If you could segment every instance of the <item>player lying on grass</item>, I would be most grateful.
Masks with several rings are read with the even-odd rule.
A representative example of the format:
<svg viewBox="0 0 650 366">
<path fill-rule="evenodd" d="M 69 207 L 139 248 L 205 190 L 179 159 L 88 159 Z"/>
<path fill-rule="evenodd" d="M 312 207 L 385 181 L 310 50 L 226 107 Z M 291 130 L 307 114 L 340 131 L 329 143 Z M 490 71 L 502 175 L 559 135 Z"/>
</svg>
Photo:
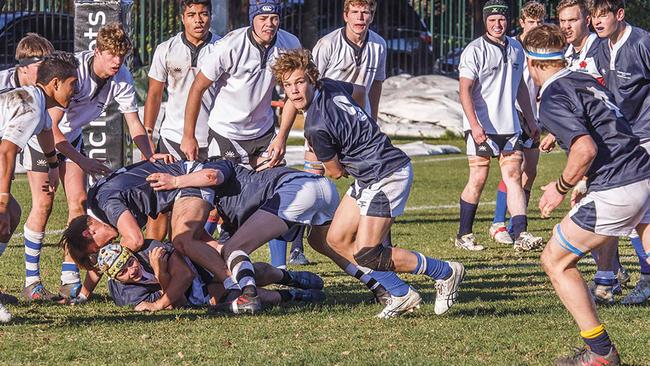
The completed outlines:
<svg viewBox="0 0 650 366">
<path fill-rule="evenodd" d="M 73 94 L 77 76 L 76 72 L 77 62 L 73 55 L 57 51 L 43 60 L 37 74 L 36 85 L 17 88 L 0 94 L 0 251 L 1 255 L 20 221 L 21 209 L 18 203 L 11 194 L 11 184 L 13 179 L 17 154 L 24 148 L 31 137 L 35 136 L 47 159 L 48 171 L 47 177 L 40 189 L 53 196 L 59 182 L 58 167 L 52 131 L 52 122 L 46 110 L 53 107 L 67 107 Z M 28 248 L 25 253 L 28 274 L 37 269 L 39 257 Z"/>
<path fill-rule="evenodd" d="M 221 243 L 223 243 L 222 255 L 243 291 L 242 295 L 237 297 L 233 308 L 237 312 L 258 312 L 261 307 L 260 300 L 256 293 L 256 277 L 255 270 L 248 256 L 270 239 L 278 238 L 289 241 L 301 232 L 301 225 L 309 225 L 308 242 L 317 251 L 333 260 L 341 269 L 365 283 L 371 290 L 376 291 L 378 282 L 386 287 L 390 292 L 397 277 L 394 273 L 378 273 L 356 266 L 337 254 L 327 245 L 326 240 L 329 224 L 339 203 L 339 198 L 335 186 L 326 178 L 310 173 L 282 167 L 273 168 L 260 172 L 255 172 L 238 165 L 231 165 L 231 173 L 226 172 L 222 174 L 232 177 L 221 182 L 214 178 L 220 174 L 206 174 L 199 172 L 177 177 L 165 174 L 153 174 L 150 178 L 155 189 L 183 189 L 187 187 L 214 187 L 218 212 L 223 221 Z M 393 317 L 411 309 L 396 301 L 388 301 L 385 308 L 378 316 L 382 317 Z"/>
<path fill-rule="evenodd" d="M 181 254 L 171 244 L 147 240 L 141 251 L 134 253 L 119 244 L 110 244 L 101 248 L 98 255 L 98 269 L 110 277 L 108 286 L 110 295 L 117 306 L 135 306 L 135 311 L 154 311 L 185 306 L 196 306 L 217 305 L 220 298 L 224 296 L 226 288 L 232 287 L 234 281 L 228 276 L 226 284 L 216 281 L 210 273 Z M 308 272 L 294 272 L 278 269 L 266 263 L 254 263 L 260 283 L 264 285 L 277 284 L 296 288 L 277 290 L 261 290 L 260 295 L 264 304 L 275 305 L 291 301 L 318 302 L 325 300 L 325 295 L 322 291 L 323 281 L 315 274 Z"/>
<path fill-rule="evenodd" d="M 446 312 L 456 300 L 459 286 L 464 276 L 464 266 L 459 263 L 442 261 L 425 256 L 421 253 L 400 248 L 385 247 L 381 244 L 388 235 L 394 219 L 403 213 L 413 179 L 413 174 L 410 160 L 406 154 L 393 146 L 387 136 L 382 133 L 376 123 L 352 98 L 356 86 L 348 83 L 319 78 L 318 70 L 312 59 L 309 50 L 288 51 L 280 57 L 273 68 L 287 95 L 296 108 L 305 112 L 305 137 L 318 159 L 324 164 L 326 175 L 336 179 L 350 175 L 356 178 L 337 209 L 327 235 L 327 243 L 340 255 L 353 263 L 379 271 L 424 274 L 436 281 L 437 294 L 434 309 L 437 315 Z M 403 303 L 403 307 L 412 309 L 420 303 L 420 296 L 409 288 L 398 294 L 389 289 L 393 297 L 393 301 Z M 243 292 L 251 290 L 243 286 Z"/>
<path fill-rule="evenodd" d="M 568 151 L 567 162 L 558 180 L 545 186 L 539 205 L 543 217 L 549 217 L 550 213 L 560 205 L 571 188 L 577 184 L 584 176 L 588 177 L 588 192 L 554 228 L 552 236 L 541 256 L 542 267 L 548 275 L 560 299 L 576 321 L 583 339 L 588 347 L 572 356 L 556 360 L 558 365 L 620 365 L 619 355 L 597 315 L 594 302 L 577 267 L 578 261 L 588 252 L 608 243 L 610 238 L 629 234 L 635 227 L 644 243 L 650 244 L 649 217 L 643 218 L 650 205 L 650 156 L 640 145 L 629 124 L 615 103 L 612 95 L 591 76 L 565 69 L 564 51 L 566 40 L 560 29 L 553 25 L 544 25 L 531 31 L 525 41 L 530 72 L 537 85 L 541 87 L 540 121 L 547 130 L 554 135 L 562 148 Z"/>
</svg>

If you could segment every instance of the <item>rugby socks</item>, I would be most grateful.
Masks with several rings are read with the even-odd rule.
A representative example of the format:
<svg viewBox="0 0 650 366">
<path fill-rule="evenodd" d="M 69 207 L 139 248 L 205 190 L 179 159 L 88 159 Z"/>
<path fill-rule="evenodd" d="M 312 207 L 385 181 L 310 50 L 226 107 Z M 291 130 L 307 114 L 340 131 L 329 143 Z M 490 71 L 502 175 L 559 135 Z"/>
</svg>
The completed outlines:
<svg viewBox="0 0 650 366">
<path fill-rule="evenodd" d="M 369 268 L 359 266 L 349 263 L 345 270 L 346 273 L 356 278 L 367 286 L 367 288 L 374 293 L 382 287 L 392 295 L 397 296 L 404 296 L 408 292 L 409 286 L 404 282 L 393 272 L 382 272 L 370 270 Z"/>
<path fill-rule="evenodd" d="M 224 289 L 228 291 L 233 290 L 241 290 L 241 289 L 238 283 L 231 277 L 227 277 L 224 281 L 223 283 Z"/>
<path fill-rule="evenodd" d="M 514 216 L 511 218 L 512 226 L 512 230 L 513 236 L 515 240 L 519 237 L 522 232 L 526 231 L 528 222 L 527 221 L 527 216 L 525 215 L 516 215 L 518 216 Z"/>
<path fill-rule="evenodd" d="M 478 208 L 478 204 L 472 204 L 465 201 L 460 198 L 460 222 L 459 231 L 457 236 L 459 239 L 463 236 L 467 234 L 472 233 L 473 228 L 473 224 L 476 214 Z"/>
<path fill-rule="evenodd" d="M 639 260 L 641 274 L 650 274 L 650 265 L 647 260 L 649 255 L 645 251 L 641 239 L 637 236 L 633 236 L 635 237 L 631 237 L 631 243 L 636 253 Z"/>
<path fill-rule="evenodd" d="M 595 275 L 594 278 L 594 283 L 598 285 L 611 286 L 615 285 L 617 281 L 616 274 L 614 271 L 602 271 L 598 270 Z"/>
<path fill-rule="evenodd" d="M 25 225 L 23 229 L 24 233 L 25 259 L 26 276 L 25 283 L 25 288 L 41 280 L 40 275 L 40 254 L 42 246 L 42 242 L 45 236 L 44 232 L 35 232 L 31 230 Z"/>
<path fill-rule="evenodd" d="M 2 256 L 5 251 L 7 247 L 8 243 L 1 243 L 0 241 L 0 257 Z"/>
<path fill-rule="evenodd" d="M 607 355 L 610 351 L 612 347 L 612 343 L 605 328 L 603 324 L 602 324 L 591 330 L 587 331 L 581 331 L 580 334 L 584 341 L 589 347 L 592 351 L 602 356 Z"/>
<path fill-rule="evenodd" d="M 213 236 L 215 232 L 219 225 L 218 224 L 218 218 L 216 217 L 209 216 L 204 226 L 205 231 L 211 236 Z"/>
<path fill-rule="evenodd" d="M 242 293 L 251 296 L 257 296 L 254 267 L 248 255 L 244 251 L 236 250 L 229 255 L 227 259 L 227 265 L 238 284 L 242 290 Z"/>
<path fill-rule="evenodd" d="M 280 240 L 274 239 L 269 241 L 269 247 L 271 263 L 274 267 L 282 269 L 286 269 L 286 258 L 287 242 Z"/>
<path fill-rule="evenodd" d="M 411 252 L 416 255 L 418 262 L 413 274 L 424 274 L 430 277 L 435 280 L 445 280 L 451 277 L 453 271 L 448 262 L 432 258 L 425 256 L 421 253 L 413 251 Z"/>
<path fill-rule="evenodd" d="M 72 262 L 63 262 L 62 264 L 61 275 L 60 280 L 61 278 L 61 285 L 74 284 L 81 282 L 79 270 L 78 266 Z"/>
<path fill-rule="evenodd" d="M 499 184 L 496 196 L 496 205 L 494 213 L 493 223 L 502 223 L 506 221 L 507 207 L 507 189 L 505 184 L 502 179 Z"/>
</svg>

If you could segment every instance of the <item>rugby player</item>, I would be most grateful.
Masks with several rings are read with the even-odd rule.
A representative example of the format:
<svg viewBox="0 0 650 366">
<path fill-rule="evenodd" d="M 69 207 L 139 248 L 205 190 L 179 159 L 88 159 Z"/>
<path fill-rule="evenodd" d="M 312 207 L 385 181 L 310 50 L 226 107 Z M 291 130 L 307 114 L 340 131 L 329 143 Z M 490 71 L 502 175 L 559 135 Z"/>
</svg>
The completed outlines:
<svg viewBox="0 0 650 366">
<path fill-rule="evenodd" d="M 214 44 L 220 37 L 210 32 L 212 6 L 210 0 L 182 0 L 180 4 L 181 10 L 181 19 L 184 29 L 173 37 L 157 46 L 153 56 L 148 76 L 148 90 L 144 110 L 144 126 L 149 136 L 153 136 L 165 89 L 168 96 L 164 117 L 160 127 L 156 152 L 171 154 L 177 161 L 187 158 L 180 148 L 184 125 L 184 114 L 188 93 L 201 64 L 206 63 L 210 45 Z M 208 117 L 218 87 L 214 83 L 203 95 L 200 111 L 197 120 L 196 136 L 199 146 L 198 162 L 207 160 Z M 148 222 L 146 229 L 146 238 L 163 240 L 167 233 L 168 219 L 167 214 L 160 214 L 158 220 Z"/>
<path fill-rule="evenodd" d="M 21 39 L 16 47 L 15 55 L 15 59 L 18 64 L 14 67 L 0 71 L 0 91 L 7 89 L 13 89 L 19 87 L 35 85 L 37 80 L 37 74 L 38 68 L 42 62 L 44 57 L 52 53 L 54 49 L 51 43 L 46 39 L 35 33 L 27 33 L 27 35 Z"/>
<path fill-rule="evenodd" d="M 350 175 L 356 179 L 338 206 L 327 235 L 327 243 L 340 255 L 353 263 L 378 271 L 424 274 L 436 280 L 437 293 L 434 310 L 437 315 L 446 312 L 456 301 L 459 286 L 464 276 L 464 267 L 459 263 L 442 261 L 427 257 L 420 253 L 382 245 L 395 218 L 403 213 L 412 183 L 413 175 L 410 160 L 403 152 L 393 146 L 387 136 L 382 133 L 374 120 L 352 99 L 352 95 L 359 87 L 348 83 L 326 79 L 319 79 L 317 69 L 308 50 L 298 50 L 285 53 L 278 60 L 273 69 L 294 106 L 305 113 L 305 137 L 319 160 L 324 164 L 326 175 L 335 179 Z M 412 290 L 402 297 L 390 296 L 394 302 L 419 305 L 420 297 Z"/>
<path fill-rule="evenodd" d="M 52 122 L 47 110 L 54 107 L 68 107 L 77 79 L 77 62 L 73 55 L 61 52 L 56 52 L 42 59 L 37 74 L 36 85 L 21 87 L 0 93 L 0 252 L 0 256 L 4 252 L 11 237 L 19 223 L 22 209 L 11 194 L 11 188 L 17 155 L 34 135 L 42 150 L 46 152 L 45 157 L 48 170 L 44 184 L 41 188 L 46 194 L 54 195 L 59 181 L 59 173 L 52 131 Z M 39 272 L 40 248 L 25 247 L 26 276 Z M 15 298 L 3 294 L 0 303 L 16 302 Z"/>
<path fill-rule="evenodd" d="M 644 214 L 650 206 L 650 156 L 639 144 L 639 138 L 635 135 L 609 92 L 591 76 L 568 70 L 564 59 L 565 37 L 556 25 L 543 25 L 531 31 L 525 42 L 530 73 L 540 89 L 540 123 L 557 138 L 561 147 L 568 152 L 567 162 L 558 180 L 543 187 L 544 193 L 539 202 L 539 207 L 543 217 L 547 217 L 561 204 L 569 190 L 584 177 L 588 177 L 589 191 L 554 228 L 552 235 L 541 256 L 541 263 L 561 301 L 574 318 L 587 347 L 573 355 L 556 361 L 556 365 L 619 365 L 621 360 L 603 325 L 597 317 L 595 306 L 588 289 L 577 268 L 577 263 L 586 253 L 607 243 L 614 237 L 626 235 L 635 227 L 646 242 L 650 240 L 647 224 L 641 224 Z"/>
<path fill-rule="evenodd" d="M 498 157 L 502 176 L 507 189 L 507 205 L 511 214 L 512 229 L 514 241 L 513 248 L 518 251 L 534 250 L 541 242 L 541 238 L 535 237 L 527 231 L 526 199 L 522 183 L 522 164 L 523 160 L 520 123 L 515 106 L 516 100 L 523 111 L 524 121 L 528 127 L 528 135 L 534 140 L 539 136 L 539 131 L 530 102 L 530 97 L 523 75 L 525 56 L 519 42 L 506 35 L 509 7 L 504 0 L 489 0 L 484 5 L 483 16 L 486 27 L 486 34 L 470 43 L 462 53 L 459 67 L 460 85 L 460 99 L 464 113 L 463 122 L 467 144 L 467 152 L 469 163 L 469 177 L 460 199 L 460 224 L 455 243 L 458 248 L 475 251 L 485 249 L 477 243 L 472 228 L 481 194 L 489 173 L 491 157 Z"/>
<path fill-rule="evenodd" d="M 625 2 L 621 0 L 594 0 L 591 4 L 590 11 L 592 18 L 592 24 L 599 37 L 604 39 L 600 46 L 600 51 L 596 60 L 600 71 L 604 76 L 605 84 L 608 90 L 614 95 L 615 103 L 619 106 L 622 113 L 632 126 L 633 133 L 640 138 L 642 146 L 650 151 L 650 62 L 650 34 L 645 30 L 628 24 L 625 19 Z M 650 267 L 647 254 L 650 248 L 644 246 L 641 240 L 637 235 L 633 235 L 631 242 L 637 254 L 641 268 L 641 277 L 634 290 L 623 299 L 622 304 L 638 304 L 647 301 L 650 296 Z"/>
<path fill-rule="evenodd" d="M 68 222 L 84 213 L 84 205 L 86 198 L 86 174 L 99 175 L 107 173 L 111 170 L 99 160 L 83 155 L 82 127 L 92 122 L 102 114 L 107 104 L 117 101 L 119 111 L 123 114 L 133 140 L 146 159 L 153 158 L 151 144 L 139 119 L 133 79 L 129 70 L 122 64 L 131 47 L 131 43 L 126 33 L 119 23 L 111 23 L 100 28 L 97 37 L 97 43 L 94 51 L 85 51 L 75 54 L 79 62 L 77 83 L 75 94 L 66 110 L 54 108 L 49 111 L 52 118 L 53 130 L 60 166 L 60 175 L 65 190 L 68 210 Z M 21 162 L 27 171 L 32 199 L 32 208 L 24 226 L 25 246 L 39 252 L 45 235 L 45 230 L 53 205 L 54 195 L 44 192 L 41 188 L 48 179 L 48 166 L 44 162 L 46 157 L 35 139 L 31 139 L 21 156 Z M 65 297 L 75 297 L 81 287 L 78 268 L 67 255 L 62 266 L 60 293 Z M 27 300 L 51 296 L 44 288 L 40 280 L 40 274 L 37 272 L 27 276 L 23 295 Z"/>
<path fill-rule="evenodd" d="M 526 209 L 530 199 L 532 186 L 537 174 L 537 168 L 540 153 L 539 146 L 539 136 L 533 140 L 526 131 L 528 124 L 521 110 L 521 107 L 517 104 L 517 112 L 520 121 L 525 121 L 521 124 L 522 130 L 521 136 L 523 157 L 522 172 L 521 178 L 525 197 Z M 492 224 L 488 231 L 490 236 L 498 243 L 513 245 L 514 241 L 507 228 L 505 223 L 507 210 L 507 187 L 502 179 L 499 183 L 496 198 L 496 205 Z M 519 20 L 519 24 L 522 30 L 520 34 L 515 38 L 522 44 L 529 31 L 542 24 L 546 16 L 545 6 L 537 1 L 529 1 L 521 8 Z M 530 103 L 535 118 L 537 118 L 537 106 L 536 97 L 538 91 L 531 78 L 525 63 L 524 64 L 523 79 L 526 84 L 528 90 Z"/>
<path fill-rule="evenodd" d="M 155 311 L 183 306 L 195 306 L 218 305 L 218 301 L 224 294 L 224 285 L 215 281 L 210 273 L 181 254 L 171 244 L 148 240 L 139 252 L 134 253 L 119 244 L 110 244 L 101 248 L 98 257 L 98 268 L 110 277 L 108 285 L 109 293 L 117 306 L 135 306 L 135 311 Z M 271 290 L 260 289 L 260 293 L 264 304 L 275 305 L 291 301 L 318 302 L 325 300 L 325 295 L 322 291 L 323 282 L 317 275 L 307 272 L 292 272 L 275 268 L 265 263 L 255 263 L 257 276 L 262 285 L 275 284 L 296 287 L 291 289 Z M 300 282 L 294 278 L 309 280 Z"/>
</svg>

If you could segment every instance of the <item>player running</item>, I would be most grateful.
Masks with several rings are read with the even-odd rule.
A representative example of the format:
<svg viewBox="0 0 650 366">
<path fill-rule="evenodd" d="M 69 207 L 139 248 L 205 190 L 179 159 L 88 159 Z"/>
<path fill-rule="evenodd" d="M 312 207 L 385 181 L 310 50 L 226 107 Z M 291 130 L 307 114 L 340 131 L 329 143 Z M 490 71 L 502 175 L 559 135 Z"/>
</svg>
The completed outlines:
<svg viewBox="0 0 650 366">
<path fill-rule="evenodd" d="M 565 38 L 558 26 L 544 25 L 532 31 L 525 41 L 530 72 L 537 85 L 541 87 L 540 120 L 543 126 L 556 136 L 560 146 L 568 152 L 567 162 L 558 180 L 543 187 L 544 193 L 539 202 L 539 207 L 543 217 L 548 217 L 561 203 L 567 194 L 584 176 L 588 177 L 589 192 L 572 209 L 553 230 L 553 234 L 541 256 L 542 267 L 549 277 L 560 299 L 576 321 L 583 339 L 588 347 L 573 355 L 556 361 L 556 365 L 620 365 L 619 355 L 598 317 L 588 289 L 577 268 L 578 261 L 587 253 L 609 242 L 610 238 L 628 234 L 635 227 L 646 242 L 650 242 L 646 224 L 641 224 L 644 214 L 650 207 L 650 156 L 639 144 L 639 138 L 633 134 L 629 124 L 615 103 L 612 95 L 591 76 L 567 70 L 564 58 Z"/>
<path fill-rule="evenodd" d="M 526 210 L 527 209 L 531 194 L 532 186 L 537 174 L 537 168 L 540 153 L 539 146 L 540 142 L 539 137 L 535 138 L 530 138 L 526 128 L 529 124 L 522 112 L 521 106 L 516 105 L 519 120 L 521 121 L 522 132 L 521 136 L 523 157 L 522 172 L 521 178 L 525 197 Z M 507 187 L 502 179 L 498 186 L 496 197 L 496 205 L 492 224 L 488 231 L 490 235 L 496 242 L 504 244 L 513 245 L 514 241 L 508 230 L 505 223 L 507 211 Z M 521 8 L 519 20 L 519 24 L 522 30 L 520 34 L 515 38 L 522 44 L 523 40 L 530 31 L 543 23 L 546 16 L 545 6 L 537 1 L 529 1 Z M 536 99 L 538 90 L 530 76 L 526 63 L 524 63 L 523 79 L 526 84 L 528 91 L 530 103 L 535 119 L 537 119 L 538 112 Z M 536 120 L 531 123 L 538 124 Z"/>
<path fill-rule="evenodd" d="M 46 152 L 45 157 L 48 169 L 46 183 L 40 187 L 46 194 L 54 195 L 59 181 L 59 174 L 52 131 L 52 122 L 47 110 L 54 107 L 68 107 L 77 79 L 77 62 L 73 55 L 61 52 L 44 57 L 38 70 L 35 86 L 25 86 L 0 93 L 0 256 L 3 252 L 20 221 L 21 209 L 18 203 L 11 194 L 11 184 L 14 177 L 16 158 L 21 149 L 25 148 L 30 138 L 35 137 L 41 149 Z M 28 276 L 39 271 L 40 251 L 28 246 L 25 250 L 26 272 Z M 3 294 L 0 304 L 7 302 L 15 302 L 15 299 Z M 6 316 L 2 318 L 8 320 Z"/>
<path fill-rule="evenodd" d="M 281 81 L 287 96 L 295 106 L 306 114 L 305 127 L 305 137 L 319 160 L 323 162 L 327 175 L 335 179 L 350 175 L 356 179 L 338 206 L 327 236 L 327 243 L 339 254 L 353 263 L 379 271 L 424 274 L 436 280 L 437 293 L 434 310 L 437 315 L 446 312 L 456 301 L 459 286 L 464 276 L 464 267 L 459 263 L 442 261 L 427 257 L 420 253 L 399 248 L 386 247 L 381 244 L 386 237 L 395 218 L 403 213 L 410 190 L 413 177 L 410 159 L 400 150 L 393 146 L 387 136 L 382 133 L 374 120 L 352 99 L 352 95 L 362 93 L 359 87 L 348 83 L 319 78 L 317 69 L 308 50 L 296 50 L 282 55 L 274 67 L 276 78 Z M 392 296 L 392 301 L 406 303 L 420 303 L 419 295 L 412 290 L 400 298 Z"/>
<path fill-rule="evenodd" d="M 464 114 L 463 121 L 467 143 L 467 152 L 469 163 L 469 177 L 460 199 L 460 226 L 455 242 L 457 247 L 467 250 L 484 250 L 483 246 L 477 243 L 472 228 L 481 194 L 489 173 L 491 157 L 498 157 L 502 176 L 507 189 L 507 205 L 511 214 L 512 229 L 514 240 L 513 248 L 518 251 L 526 251 L 534 249 L 541 244 L 541 238 L 535 237 L 527 231 L 528 221 L 526 211 L 526 201 L 521 179 L 523 158 L 521 136 L 522 131 L 515 106 L 516 100 L 523 111 L 528 128 L 528 134 L 534 141 L 540 133 L 530 103 L 530 96 L 523 75 L 525 55 L 518 41 L 506 35 L 509 7 L 504 0 L 488 0 L 483 9 L 483 16 L 487 31 L 485 35 L 471 42 L 462 53 L 459 67 L 460 83 L 460 99 Z"/>
</svg>

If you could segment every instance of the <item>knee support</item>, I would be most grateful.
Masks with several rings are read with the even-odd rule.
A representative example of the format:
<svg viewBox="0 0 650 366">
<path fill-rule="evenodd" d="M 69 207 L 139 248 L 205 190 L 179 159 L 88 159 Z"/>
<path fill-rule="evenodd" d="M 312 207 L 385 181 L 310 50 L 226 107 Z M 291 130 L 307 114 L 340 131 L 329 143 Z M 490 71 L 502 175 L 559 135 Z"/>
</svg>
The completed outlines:
<svg viewBox="0 0 650 366">
<path fill-rule="evenodd" d="M 306 171 L 314 174 L 323 175 L 325 171 L 325 169 L 323 163 L 319 161 L 309 161 L 305 160 L 304 163 L 304 171 Z"/>
<path fill-rule="evenodd" d="M 386 247 L 380 244 L 373 247 L 365 247 L 354 254 L 354 258 L 359 266 L 366 267 L 379 271 L 394 271 L 395 269 L 394 263 L 392 259 L 392 247 Z"/>
<path fill-rule="evenodd" d="M 470 167 L 482 167 L 489 166 L 490 164 L 490 158 L 481 156 L 470 155 L 469 157 L 468 155 L 468 162 Z"/>
<path fill-rule="evenodd" d="M 502 154 L 501 158 L 499 160 L 499 164 L 500 166 L 509 165 L 511 164 L 519 166 L 522 164 L 523 160 L 523 153 L 520 151 L 516 151 L 509 154 Z"/>
</svg>

